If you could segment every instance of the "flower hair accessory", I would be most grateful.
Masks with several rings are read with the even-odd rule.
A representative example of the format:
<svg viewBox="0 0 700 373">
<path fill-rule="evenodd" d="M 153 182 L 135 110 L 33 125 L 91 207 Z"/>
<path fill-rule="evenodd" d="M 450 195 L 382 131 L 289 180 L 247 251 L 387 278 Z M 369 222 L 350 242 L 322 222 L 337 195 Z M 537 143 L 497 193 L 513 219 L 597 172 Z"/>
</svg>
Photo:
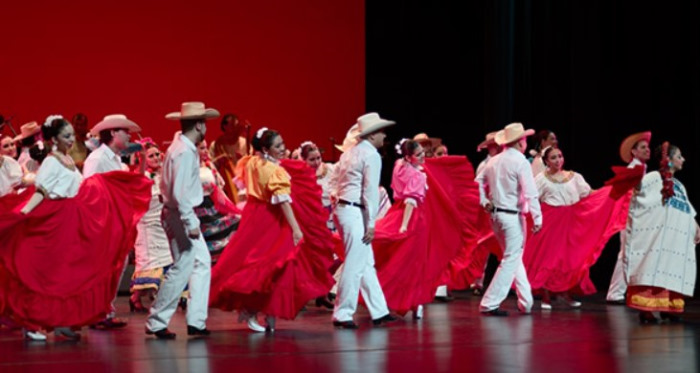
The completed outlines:
<svg viewBox="0 0 700 373">
<path fill-rule="evenodd" d="M 395 146 L 396 151 L 398 155 L 403 156 L 401 149 L 402 145 L 409 140 L 406 138 L 402 138 Z"/>
<path fill-rule="evenodd" d="M 301 149 L 307 146 L 318 147 L 311 141 L 305 141 L 300 144 L 299 149 Z"/>
<path fill-rule="evenodd" d="M 141 144 L 142 146 L 146 146 L 148 144 L 155 145 L 153 146 L 158 145 L 149 137 L 144 137 L 134 142 Z"/>
<path fill-rule="evenodd" d="M 57 119 L 64 119 L 62 115 L 49 115 L 46 119 L 43 125 L 43 126 L 48 127 L 50 127 L 52 122 Z"/>
<path fill-rule="evenodd" d="M 268 129 L 267 127 L 261 127 L 256 133 L 256 138 L 261 139 L 261 138 L 263 135 Z"/>
<path fill-rule="evenodd" d="M 553 147 L 551 145 L 546 147 L 541 151 L 540 155 L 543 159 L 545 157 L 545 153 L 551 148 Z"/>
</svg>

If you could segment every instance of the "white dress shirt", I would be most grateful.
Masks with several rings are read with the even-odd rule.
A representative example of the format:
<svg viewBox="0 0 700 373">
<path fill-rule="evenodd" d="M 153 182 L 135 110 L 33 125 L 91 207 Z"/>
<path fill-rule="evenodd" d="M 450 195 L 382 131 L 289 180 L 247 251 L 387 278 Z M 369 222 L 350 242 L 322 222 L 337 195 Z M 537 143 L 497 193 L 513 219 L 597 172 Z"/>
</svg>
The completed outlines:
<svg viewBox="0 0 700 373">
<path fill-rule="evenodd" d="M 336 166 L 331 188 L 338 199 L 364 205 L 364 215 L 366 220 L 367 228 L 374 228 L 379 204 L 379 184 L 382 164 L 380 155 L 375 147 L 368 140 L 363 140 L 343 154 Z"/>
<path fill-rule="evenodd" d="M 523 213 L 530 212 L 536 225 L 542 225 L 542 218 L 540 206 L 538 199 L 539 195 L 534 180 L 530 164 L 521 152 L 509 146 L 502 152 L 491 159 L 481 173 L 476 176 L 476 180 L 479 185 L 480 199 L 481 205 L 485 206 L 489 201 L 496 208 L 521 211 Z M 490 195 L 486 196 L 486 189 Z"/>
<path fill-rule="evenodd" d="M 101 144 L 97 149 L 89 154 L 84 163 L 83 168 L 83 176 L 86 178 L 98 173 L 106 173 L 106 172 L 123 170 L 121 159 L 118 155 L 113 152 L 111 148 L 105 144 Z"/>
<path fill-rule="evenodd" d="M 2 162 L 0 166 L 0 197 L 1 197 L 10 193 L 18 187 L 22 183 L 23 172 L 20 164 L 11 157 L 0 155 Z"/>
<path fill-rule="evenodd" d="M 189 231 L 199 228 L 200 223 L 193 209 L 203 203 L 203 189 L 200 177 L 200 161 L 196 146 L 185 136 L 178 131 L 166 153 L 162 169 L 162 176 L 160 189 L 163 197 L 163 203 L 166 208 L 178 210 L 182 221 Z"/>
<path fill-rule="evenodd" d="M 55 156 L 48 155 L 41 164 L 36 176 L 35 185 L 39 188 L 43 189 L 46 193 L 47 198 L 51 199 L 66 198 L 71 198 L 77 195 L 81 183 L 83 179 L 80 172 L 77 168 L 73 170 L 62 164 Z"/>
<path fill-rule="evenodd" d="M 485 159 L 481 161 L 476 170 L 475 175 L 477 175 L 481 173 L 487 164 L 491 157 L 490 155 L 487 155 Z"/>
</svg>

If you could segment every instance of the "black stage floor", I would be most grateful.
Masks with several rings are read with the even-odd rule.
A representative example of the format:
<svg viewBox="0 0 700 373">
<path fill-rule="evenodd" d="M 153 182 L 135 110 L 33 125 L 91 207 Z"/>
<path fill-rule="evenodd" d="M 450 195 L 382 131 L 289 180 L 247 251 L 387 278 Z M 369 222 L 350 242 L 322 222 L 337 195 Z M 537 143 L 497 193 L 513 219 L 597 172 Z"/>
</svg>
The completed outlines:
<svg viewBox="0 0 700 373">
<path fill-rule="evenodd" d="M 682 324 L 639 325 L 636 312 L 623 306 L 607 305 L 601 295 L 582 298 L 582 309 L 572 310 L 562 304 L 551 311 L 541 311 L 537 300 L 532 315 L 519 315 L 515 309 L 515 298 L 509 297 L 502 307 L 512 313 L 507 317 L 485 317 L 478 313 L 478 298 L 466 292 L 457 292 L 453 302 L 428 304 L 424 320 L 414 321 L 409 313 L 403 320 L 385 327 L 374 327 L 364 308 L 356 317 L 360 330 L 336 330 L 331 326 L 331 311 L 310 305 L 293 321 L 280 320 L 273 335 L 250 332 L 233 314 L 211 309 L 208 325 L 213 334 L 207 338 L 187 338 L 183 312 L 177 311 L 170 328 L 179 335 L 175 341 L 160 341 L 144 334 L 145 314 L 129 314 L 127 297 L 119 297 L 119 316 L 130 320 L 127 328 L 111 331 L 82 330 L 83 339 L 78 342 L 54 341 L 51 334 L 47 342 L 26 342 L 19 331 L 0 331 L 0 372 L 158 372 L 363 372 L 599 372 L 697 372 L 699 367 L 700 303 L 690 300 Z"/>
</svg>

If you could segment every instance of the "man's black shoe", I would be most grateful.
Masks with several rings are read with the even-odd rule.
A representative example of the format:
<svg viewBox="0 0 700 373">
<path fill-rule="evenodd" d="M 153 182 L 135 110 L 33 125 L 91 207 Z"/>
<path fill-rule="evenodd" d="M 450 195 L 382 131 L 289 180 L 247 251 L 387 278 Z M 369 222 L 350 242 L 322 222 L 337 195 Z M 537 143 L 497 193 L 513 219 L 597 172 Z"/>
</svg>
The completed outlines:
<svg viewBox="0 0 700 373">
<path fill-rule="evenodd" d="M 146 328 L 146 334 L 149 335 L 154 335 L 159 339 L 164 339 L 169 340 L 174 339 L 176 338 L 176 334 L 172 332 L 170 332 L 167 328 L 156 331 L 152 331 Z"/>
<path fill-rule="evenodd" d="M 372 321 L 375 326 L 392 322 L 398 321 L 400 319 L 390 314 L 388 314 L 380 318 L 376 319 Z"/>
<path fill-rule="evenodd" d="M 337 328 L 348 329 L 357 329 L 359 328 L 357 324 L 352 321 L 333 321 L 333 326 Z"/>
<path fill-rule="evenodd" d="M 481 312 L 482 315 L 487 316 L 508 316 L 508 312 L 506 311 L 501 310 L 497 308 L 492 310 L 484 312 Z"/>
<path fill-rule="evenodd" d="M 190 336 L 209 336 L 211 333 L 206 327 L 202 329 L 199 329 L 193 326 L 189 325 L 187 327 L 187 334 Z"/>
</svg>

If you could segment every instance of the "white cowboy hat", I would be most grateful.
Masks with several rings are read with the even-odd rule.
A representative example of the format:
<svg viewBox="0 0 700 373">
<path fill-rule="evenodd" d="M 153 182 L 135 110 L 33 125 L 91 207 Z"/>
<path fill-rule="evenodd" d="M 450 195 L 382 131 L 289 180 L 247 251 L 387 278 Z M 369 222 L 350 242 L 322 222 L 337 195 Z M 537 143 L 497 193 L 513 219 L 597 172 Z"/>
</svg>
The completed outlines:
<svg viewBox="0 0 700 373">
<path fill-rule="evenodd" d="M 536 132 L 532 129 L 525 130 L 522 123 L 516 122 L 507 125 L 504 129 L 497 132 L 494 138 L 495 142 L 499 145 L 508 144 L 518 140 L 524 137 L 530 136 Z"/>
<path fill-rule="evenodd" d="M 96 124 L 90 131 L 93 136 L 97 136 L 101 131 L 109 129 L 118 129 L 122 128 L 127 129 L 131 132 L 140 132 L 141 128 L 134 122 L 128 119 L 125 115 L 121 114 L 112 114 L 104 117 L 102 121 Z"/>
<path fill-rule="evenodd" d="M 358 140 L 357 137 L 359 133 L 359 125 L 356 123 L 347 131 L 345 139 L 343 141 L 342 145 L 338 144 L 334 144 L 335 148 L 341 152 L 345 152 L 357 144 Z"/>
<path fill-rule="evenodd" d="M 415 141 L 422 145 L 424 147 L 431 149 L 433 149 L 441 145 L 442 143 L 440 138 L 433 138 L 429 137 L 426 133 L 419 133 L 413 137 L 413 141 Z"/>
<path fill-rule="evenodd" d="M 36 121 L 32 121 L 24 124 L 20 128 L 20 134 L 13 139 L 13 143 L 35 135 L 41 131 L 41 128 Z"/>
<path fill-rule="evenodd" d="M 490 145 L 495 143 L 495 137 L 497 133 L 497 131 L 496 131 L 488 133 L 485 137 L 485 140 L 480 143 L 477 147 L 477 151 L 479 151 L 486 148 Z"/>
<path fill-rule="evenodd" d="M 211 108 L 205 108 L 204 103 L 200 102 L 184 102 L 181 106 L 181 112 L 172 112 L 166 115 L 165 118 L 170 120 L 193 119 L 199 119 L 201 118 L 206 119 L 215 118 L 221 115 L 218 110 Z"/>
<path fill-rule="evenodd" d="M 620 155 L 622 159 L 625 163 L 631 162 L 632 158 L 631 151 L 638 142 L 642 140 L 646 140 L 649 144 L 651 140 L 651 131 L 642 132 L 633 134 L 624 139 L 620 147 Z"/>
<path fill-rule="evenodd" d="M 371 112 L 358 117 L 357 122 L 359 132 L 357 133 L 356 137 L 360 137 L 371 134 L 380 130 L 384 128 L 395 124 L 395 122 L 390 120 L 382 119 L 376 112 Z"/>
</svg>

